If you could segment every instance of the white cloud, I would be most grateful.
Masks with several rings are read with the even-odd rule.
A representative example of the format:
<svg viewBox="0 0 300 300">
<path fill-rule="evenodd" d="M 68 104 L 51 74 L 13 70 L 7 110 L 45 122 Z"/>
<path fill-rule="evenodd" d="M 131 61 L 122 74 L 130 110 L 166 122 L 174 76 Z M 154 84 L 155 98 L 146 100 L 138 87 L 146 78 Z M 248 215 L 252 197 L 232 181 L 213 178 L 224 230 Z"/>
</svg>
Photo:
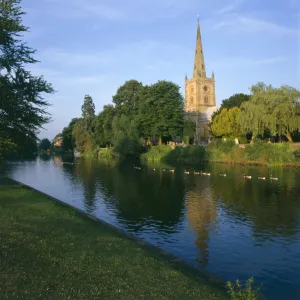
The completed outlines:
<svg viewBox="0 0 300 300">
<path fill-rule="evenodd" d="M 258 33 L 256 32 L 264 33 L 268 33 L 278 35 L 299 34 L 299 30 L 295 28 L 290 28 L 264 20 L 259 19 L 252 17 L 245 16 L 235 13 L 226 14 L 221 18 L 209 20 L 211 25 L 214 30 L 226 30 L 231 33 Z"/>
</svg>

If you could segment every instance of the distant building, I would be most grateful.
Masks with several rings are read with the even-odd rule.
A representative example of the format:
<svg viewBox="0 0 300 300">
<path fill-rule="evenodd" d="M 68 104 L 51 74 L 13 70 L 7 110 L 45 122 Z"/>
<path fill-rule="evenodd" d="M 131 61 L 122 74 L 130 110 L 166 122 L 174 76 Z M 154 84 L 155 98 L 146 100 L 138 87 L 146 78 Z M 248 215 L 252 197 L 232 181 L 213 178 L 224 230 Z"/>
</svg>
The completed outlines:
<svg viewBox="0 0 300 300">
<path fill-rule="evenodd" d="M 215 79 L 213 71 L 211 78 L 207 77 L 206 74 L 205 64 L 203 50 L 201 37 L 199 20 L 198 18 L 198 23 L 194 64 L 193 77 L 189 80 L 186 74 L 185 79 L 185 118 L 194 121 L 196 124 L 196 133 L 194 138 L 196 143 L 198 143 L 202 140 L 207 140 L 209 134 L 208 129 L 208 125 L 211 121 L 211 116 L 214 111 L 217 110 L 216 104 L 215 85 Z"/>
<path fill-rule="evenodd" d="M 59 148 L 62 147 L 63 143 L 63 137 L 60 135 L 59 135 L 55 137 L 53 143 L 55 148 Z"/>
</svg>

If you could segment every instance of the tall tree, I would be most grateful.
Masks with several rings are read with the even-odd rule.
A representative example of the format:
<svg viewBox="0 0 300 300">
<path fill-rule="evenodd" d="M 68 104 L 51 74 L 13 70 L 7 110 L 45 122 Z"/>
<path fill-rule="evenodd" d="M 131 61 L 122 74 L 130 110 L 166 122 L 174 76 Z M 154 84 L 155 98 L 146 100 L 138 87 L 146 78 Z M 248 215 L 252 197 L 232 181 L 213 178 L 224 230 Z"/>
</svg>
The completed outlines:
<svg viewBox="0 0 300 300">
<path fill-rule="evenodd" d="M 247 94 L 240 93 L 236 93 L 227 99 L 224 99 L 221 104 L 218 110 L 213 113 L 212 118 L 212 119 L 221 113 L 222 109 L 227 108 L 225 109 L 230 109 L 234 107 L 240 107 L 243 102 L 249 101 L 251 96 Z"/>
<path fill-rule="evenodd" d="M 95 117 L 95 106 L 92 97 L 89 95 L 85 95 L 84 100 L 84 102 L 81 108 L 82 112 L 82 118 L 86 119 L 87 118 L 91 118 Z"/>
<path fill-rule="evenodd" d="M 20 6 L 20 0 L 6 0 L 0 2 L 0 139 L 3 145 L 11 143 L 15 145 L 17 150 L 21 151 L 23 146 L 27 148 L 28 145 L 35 145 L 33 151 L 36 151 L 36 143 L 38 130 L 51 119 L 48 112 L 47 114 L 46 109 L 49 105 L 44 99 L 42 95 L 55 92 L 51 85 L 44 80 L 43 76 L 35 77 L 25 68 L 30 64 L 34 64 L 38 62 L 32 56 L 36 52 L 25 44 L 21 39 L 23 33 L 28 31 L 28 27 L 25 27 L 22 23 L 22 18 L 24 14 Z"/>
<path fill-rule="evenodd" d="M 141 97 L 141 93 L 143 89 L 143 87 L 142 83 L 135 80 L 131 80 L 127 81 L 120 87 L 118 89 L 112 100 L 115 105 L 116 110 L 119 115 L 124 114 L 128 116 L 134 116 L 137 114 Z"/>
<path fill-rule="evenodd" d="M 90 132 L 91 132 L 92 123 L 94 119 L 95 115 L 95 106 L 92 97 L 89 95 L 85 95 L 84 100 L 84 102 L 81 108 L 82 112 L 82 117 L 84 121 L 85 125 L 85 129 Z"/>
<path fill-rule="evenodd" d="M 76 150 L 87 153 L 87 152 L 91 152 L 93 150 L 94 144 L 93 138 L 91 132 L 86 129 L 86 124 L 85 119 L 80 118 L 74 125 L 72 130 L 72 134 L 74 137 L 76 146 Z"/>
<path fill-rule="evenodd" d="M 159 136 L 161 141 L 161 136 L 182 136 L 183 126 L 183 98 L 179 90 L 179 86 L 170 81 L 158 81 L 158 82 L 146 88 L 144 95 L 145 98 L 141 104 L 139 112 L 139 123 L 143 133 L 145 136 Z"/>
<path fill-rule="evenodd" d="M 275 88 L 268 84 L 268 86 L 261 82 L 251 87 L 252 95 L 250 101 L 244 102 L 241 106 L 241 113 L 239 117 L 239 122 L 243 130 L 252 132 L 254 137 L 259 135 L 263 135 L 265 131 L 270 131 L 273 136 L 277 135 L 277 134 L 286 136 L 288 141 L 292 142 L 292 133 L 293 133 L 300 129 L 300 92 L 298 89 L 285 85 L 279 88 Z"/>
<path fill-rule="evenodd" d="M 230 108 L 232 109 L 223 108 L 220 113 L 213 120 L 210 127 L 212 134 L 217 137 L 235 137 L 233 138 L 239 137 L 242 133 L 240 125 L 238 122 L 238 118 L 240 113 L 240 109 L 237 107 Z"/>
</svg>

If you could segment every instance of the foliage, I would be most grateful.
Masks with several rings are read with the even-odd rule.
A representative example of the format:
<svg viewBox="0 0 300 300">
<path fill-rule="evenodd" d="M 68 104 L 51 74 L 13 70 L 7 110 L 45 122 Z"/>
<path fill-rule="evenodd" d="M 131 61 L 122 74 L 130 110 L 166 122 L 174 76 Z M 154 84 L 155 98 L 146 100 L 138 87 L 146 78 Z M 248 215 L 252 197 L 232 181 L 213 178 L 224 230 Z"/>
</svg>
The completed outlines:
<svg viewBox="0 0 300 300">
<path fill-rule="evenodd" d="M 243 130 L 252 132 L 254 137 L 265 134 L 266 129 L 270 131 L 271 135 L 285 135 L 288 140 L 292 142 L 292 133 L 300 129 L 300 105 L 299 101 L 300 97 L 300 91 L 294 88 L 287 86 L 282 86 L 279 88 L 274 88 L 270 85 L 268 86 L 261 82 L 251 87 L 252 95 L 251 100 L 246 102 L 241 105 L 241 112 L 238 120 Z"/>
<path fill-rule="evenodd" d="M 73 118 L 70 122 L 68 126 L 64 128 L 61 134 L 63 138 L 63 147 L 65 151 L 72 150 L 76 147 L 74 135 L 73 137 L 72 133 L 73 129 L 76 123 L 79 119 L 80 118 Z"/>
<path fill-rule="evenodd" d="M 245 154 L 245 159 L 248 161 L 257 161 L 270 166 L 280 166 L 286 163 L 293 163 L 295 160 L 291 147 L 289 143 L 279 144 L 272 144 L 261 141 L 253 144 L 246 145 Z"/>
<path fill-rule="evenodd" d="M 125 115 L 123 114 L 120 116 L 115 116 L 112 123 L 113 136 L 114 152 L 124 155 L 135 155 L 141 151 L 141 146 L 139 140 L 139 136 L 135 122 Z"/>
<path fill-rule="evenodd" d="M 84 102 L 81 108 L 82 112 L 82 118 L 86 119 L 90 118 L 92 119 L 95 115 L 95 105 L 94 105 L 92 97 L 89 95 L 85 95 L 84 100 Z"/>
<path fill-rule="evenodd" d="M 206 160 L 211 161 L 216 161 L 233 162 L 234 151 L 236 147 L 234 141 L 230 140 L 225 140 L 227 141 L 221 140 L 215 140 L 206 147 Z"/>
<path fill-rule="evenodd" d="M 97 145 L 104 146 L 111 145 L 113 140 L 112 122 L 116 112 L 115 108 L 111 105 L 105 105 L 102 110 L 95 119 L 94 124 L 95 125 L 94 136 Z"/>
<path fill-rule="evenodd" d="M 298 149 L 293 152 L 293 153 L 295 157 L 296 160 L 299 161 L 300 161 L 300 149 Z"/>
<path fill-rule="evenodd" d="M 116 110 L 118 114 L 119 115 L 136 116 L 138 112 L 139 104 L 141 99 L 143 87 L 142 83 L 135 80 L 131 80 L 127 81 L 120 87 L 118 89 L 112 100 L 115 105 Z"/>
<path fill-rule="evenodd" d="M 115 152 L 114 152 L 112 148 L 100 148 L 98 151 L 98 159 L 102 160 L 103 159 L 111 159 L 116 157 L 117 156 Z"/>
<path fill-rule="evenodd" d="M 76 149 L 80 152 L 90 152 L 93 150 L 94 144 L 91 132 L 90 131 L 86 129 L 86 123 L 84 119 L 79 119 L 75 124 L 73 127 L 72 134 L 74 137 L 76 145 Z"/>
<path fill-rule="evenodd" d="M 167 157 L 168 154 L 172 151 L 171 147 L 162 144 L 160 145 L 150 147 L 148 151 L 147 152 L 142 154 L 141 157 L 142 160 L 148 162 L 159 162 L 163 159 L 161 158 Z"/>
<path fill-rule="evenodd" d="M 50 143 L 49 139 L 45 138 L 41 140 L 38 146 L 38 150 L 43 151 L 45 151 L 50 150 L 51 146 L 51 141 Z"/>
<path fill-rule="evenodd" d="M 244 285 L 243 287 L 239 280 L 236 280 L 235 283 L 231 283 L 229 280 L 226 285 L 228 293 L 230 297 L 230 299 L 235 300 L 258 300 L 259 298 L 259 292 L 261 288 L 253 289 L 252 284 L 254 283 L 254 279 L 252 277 L 247 280 L 245 287 Z"/>
<path fill-rule="evenodd" d="M 235 107 L 230 109 L 224 108 L 223 108 L 219 114 L 214 118 L 210 127 L 212 134 L 217 137 L 235 137 L 233 138 L 240 136 L 242 133 L 240 126 L 238 122 L 238 118 L 240 113 L 240 109 L 237 107 Z"/>
<path fill-rule="evenodd" d="M 221 105 L 217 111 L 213 113 L 212 118 L 213 119 L 218 115 L 219 115 L 224 108 L 228 109 L 228 110 L 235 107 L 240 107 L 242 103 L 250 100 L 250 95 L 245 94 L 241 93 L 237 93 L 227 99 L 224 99 L 221 104 Z"/>
<path fill-rule="evenodd" d="M 89 153 L 92 152 L 95 146 L 95 142 L 93 134 L 94 134 L 94 124 L 95 112 L 95 108 L 92 97 L 88 95 L 85 95 L 83 104 L 81 108 L 82 112 L 82 118 L 78 120 L 73 124 L 72 135 L 74 138 L 77 151 Z"/>
<path fill-rule="evenodd" d="M 11 149 L 10 143 L 17 144 L 15 150 L 20 153 L 28 151 L 27 146 L 31 144 L 36 146 L 37 134 L 39 129 L 50 120 L 49 115 L 45 110 L 49 104 L 43 98 L 44 93 L 53 93 L 53 87 L 41 76 L 37 77 L 32 75 L 30 71 L 26 70 L 26 65 L 38 63 L 32 56 L 36 52 L 25 44 L 21 39 L 22 34 L 29 29 L 22 24 L 22 18 L 24 14 L 21 9 L 19 0 L 0 1 L 0 99 L 0 135 L 3 145 L 7 146 Z"/>
<path fill-rule="evenodd" d="M 144 87 L 144 98 L 140 105 L 138 120 L 138 127 L 142 137 L 157 136 L 161 137 L 164 136 L 168 137 L 175 136 L 182 136 L 183 124 L 183 98 L 179 90 L 179 86 L 169 81 L 160 81 L 150 86 Z"/>
<path fill-rule="evenodd" d="M 9 153 L 15 150 L 16 148 L 16 144 L 14 143 L 9 139 L 4 139 L 0 137 L 0 161 L 4 157 Z"/>
</svg>

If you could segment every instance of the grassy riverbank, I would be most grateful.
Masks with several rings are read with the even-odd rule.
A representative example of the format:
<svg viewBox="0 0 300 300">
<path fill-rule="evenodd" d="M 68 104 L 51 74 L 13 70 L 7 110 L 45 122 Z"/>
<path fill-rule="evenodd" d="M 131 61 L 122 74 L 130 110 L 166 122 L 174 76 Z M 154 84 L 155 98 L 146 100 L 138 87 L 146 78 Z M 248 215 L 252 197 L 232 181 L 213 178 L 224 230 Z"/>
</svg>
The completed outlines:
<svg viewBox="0 0 300 300">
<path fill-rule="evenodd" d="M 219 142 L 212 143 L 205 147 L 203 146 L 198 146 L 176 147 L 173 151 L 169 146 L 163 145 L 151 147 L 147 152 L 141 155 L 142 160 L 148 162 L 171 161 L 179 161 L 188 163 L 211 162 L 236 163 L 241 164 L 275 166 L 300 166 L 300 147 L 297 147 L 288 143 L 276 144 L 270 144 L 263 142 L 258 142 L 241 146 L 235 144 L 231 141 L 226 142 L 218 141 Z"/>
<path fill-rule="evenodd" d="M 64 207 L 52 201 L 45 196 L 16 184 L 9 180 L 0 180 L 0 283 L 0 291 L 1 299 L 227 299 L 226 294 L 223 289 L 180 268 L 177 264 L 168 262 L 161 257 L 144 249 L 138 244 L 110 229 L 81 215 L 71 208 Z"/>
</svg>

